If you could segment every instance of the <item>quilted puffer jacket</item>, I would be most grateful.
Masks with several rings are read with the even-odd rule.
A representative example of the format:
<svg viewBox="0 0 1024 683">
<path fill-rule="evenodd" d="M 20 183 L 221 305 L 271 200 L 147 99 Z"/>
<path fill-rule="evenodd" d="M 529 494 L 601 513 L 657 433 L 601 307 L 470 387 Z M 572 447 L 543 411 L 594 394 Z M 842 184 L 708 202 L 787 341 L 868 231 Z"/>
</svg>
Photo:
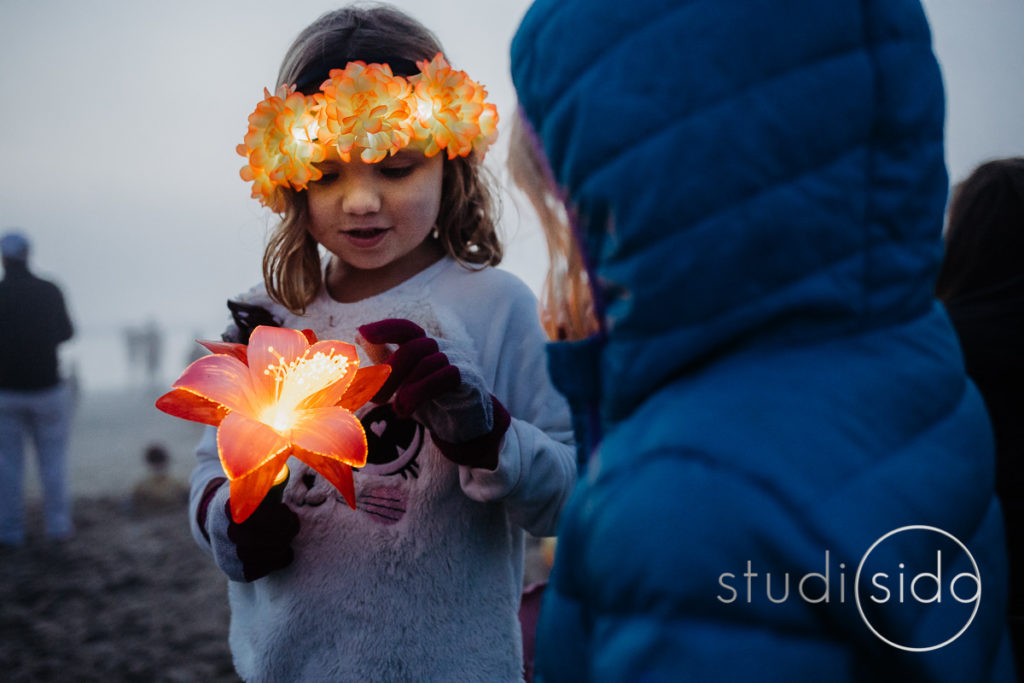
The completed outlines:
<svg viewBox="0 0 1024 683">
<path fill-rule="evenodd" d="M 512 72 L 520 103 L 555 178 L 579 215 L 577 230 L 595 290 L 602 332 L 587 340 L 551 345 L 552 376 L 573 405 L 580 444 L 596 444 L 561 522 L 557 555 L 537 634 L 537 675 L 544 681 L 698 681 L 1011 680 L 1013 664 L 1005 631 L 1006 567 L 1003 527 L 993 489 L 993 444 L 983 402 L 966 375 L 951 323 L 932 295 L 948 181 L 943 150 L 944 93 L 925 15 L 918 0 L 537 0 L 527 13 L 512 44 Z"/>
</svg>

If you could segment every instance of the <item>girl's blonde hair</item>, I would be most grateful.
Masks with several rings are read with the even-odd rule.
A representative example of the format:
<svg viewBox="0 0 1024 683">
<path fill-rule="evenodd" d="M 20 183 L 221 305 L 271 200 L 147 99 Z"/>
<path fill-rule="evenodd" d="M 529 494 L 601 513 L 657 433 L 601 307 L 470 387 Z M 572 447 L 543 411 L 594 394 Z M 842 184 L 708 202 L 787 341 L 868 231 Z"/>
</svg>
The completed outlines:
<svg viewBox="0 0 1024 683">
<path fill-rule="evenodd" d="M 510 125 L 508 167 L 513 181 L 529 198 L 537 213 L 547 242 L 550 262 L 541 294 L 541 322 L 550 339 L 561 341 L 578 340 L 596 333 L 599 327 L 595 312 L 590 284 L 580 248 L 572 231 L 565 203 L 558 193 L 553 179 L 536 141 L 521 115 L 516 115 Z"/>
<path fill-rule="evenodd" d="M 331 69 L 344 67 L 348 62 L 357 60 L 388 64 L 396 75 L 409 76 L 419 72 L 415 62 L 429 59 L 443 50 L 437 37 L 419 22 L 391 6 L 359 4 L 324 14 L 302 31 L 286 52 L 278 77 L 278 85 L 295 84 L 298 90 L 308 95 L 317 92 Z M 446 254 L 468 267 L 496 265 L 502 260 L 502 249 L 496 226 L 497 205 L 490 187 L 491 179 L 477 155 L 444 159 L 441 204 L 437 221 L 438 239 Z M 268 295 L 295 314 L 302 314 L 318 295 L 323 285 L 319 247 L 308 231 L 309 212 L 307 194 L 285 189 L 286 207 L 281 221 L 268 240 L 263 259 L 263 273 Z"/>
</svg>

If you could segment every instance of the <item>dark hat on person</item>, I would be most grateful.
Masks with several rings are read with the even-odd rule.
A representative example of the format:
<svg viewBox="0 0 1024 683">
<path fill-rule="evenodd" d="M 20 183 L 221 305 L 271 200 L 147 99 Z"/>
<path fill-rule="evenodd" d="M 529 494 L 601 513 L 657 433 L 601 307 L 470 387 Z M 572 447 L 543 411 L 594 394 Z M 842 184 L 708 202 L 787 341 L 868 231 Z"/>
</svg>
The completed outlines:
<svg viewBox="0 0 1024 683">
<path fill-rule="evenodd" d="M 0 253 L 5 259 L 24 261 L 28 259 L 29 241 L 21 232 L 12 231 L 4 234 L 0 241 Z"/>
</svg>

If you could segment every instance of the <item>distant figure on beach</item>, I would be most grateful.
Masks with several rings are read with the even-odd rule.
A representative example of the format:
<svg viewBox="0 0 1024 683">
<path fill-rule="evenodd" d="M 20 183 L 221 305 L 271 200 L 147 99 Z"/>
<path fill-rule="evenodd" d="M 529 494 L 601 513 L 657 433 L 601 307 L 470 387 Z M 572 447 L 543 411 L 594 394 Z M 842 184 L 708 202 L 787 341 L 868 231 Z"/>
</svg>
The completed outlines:
<svg viewBox="0 0 1024 683">
<path fill-rule="evenodd" d="M 66 456 L 72 409 L 71 390 L 59 375 L 57 349 L 59 344 L 71 338 L 73 330 L 60 289 L 55 284 L 32 275 L 28 265 L 30 247 L 28 239 L 20 232 L 12 231 L 3 235 L 0 241 L 4 277 L 0 282 L 0 390 L 0 545 L 23 545 L 25 538 L 23 487 L 25 437 L 31 438 L 35 448 L 43 491 L 43 507 L 46 535 L 53 539 L 65 539 L 73 533 L 66 473 Z"/>
<path fill-rule="evenodd" d="M 124 328 L 124 337 L 129 365 L 133 374 L 139 377 L 150 386 L 156 386 L 159 382 L 159 370 L 162 362 L 163 348 L 163 333 L 156 322 L 151 319 L 143 325 Z"/>
<path fill-rule="evenodd" d="M 149 320 L 141 331 L 144 344 L 144 363 L 146 378 L 150 385 L 155 387 L 159 382 L 159 371 L 162 360 L 163 350 L 163 333 L 154 320 Z"/>
<path fill-rule="evenodd" d="M 185 363 L 186 367 L 203 356 L 207 355 L 207 351 L 200 344 L 196 343 L 190 346 L 186 354 Z M 202 333 L 198 331 L 192 333 L 191 338 L 197 340 L 205 338 Z"/>
<path fill-rule="evenodd" d="M 132 496 L 132 507 L 135 512 L 150 513 L 184 508 L 189 496 L 189 488 L 185 482 L 174 477 L 168 472 L 170 457 L 164 445 L 153 443 L 144 450 L 144 459 L 149 469 L 149 474 L 135 485 Z"/>
</svg>

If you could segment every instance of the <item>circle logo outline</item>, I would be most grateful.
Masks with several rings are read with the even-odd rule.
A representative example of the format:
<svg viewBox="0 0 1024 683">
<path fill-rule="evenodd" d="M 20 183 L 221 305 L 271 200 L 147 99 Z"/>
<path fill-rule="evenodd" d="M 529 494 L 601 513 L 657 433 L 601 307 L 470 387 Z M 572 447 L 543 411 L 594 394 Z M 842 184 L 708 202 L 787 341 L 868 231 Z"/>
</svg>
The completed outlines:
<svg viewBox="0 0 1024 683">
<path fill-rule="evenodd" d="M 926 652 L 939 649 L 951 643 L 957 639 L 969 628 L 976 616 L 981 603 L 982 593 L 982 580 L 980 570 L 973 556 L 964 543 L 952 534 L 942 529 L 927 525 L 907 525 L 890 531 L 879 538 L 866 550 L 859 563 L 854 581 L 854 589 L 855 603 L 862 620 L 872 633 L 881 640 L 891 646 L 909 652 Z M 978 589 L 974 608 L 969 618 L 963 627 L 956 633 L 945 641 L 936 645 L 924 647 L 914 647 L 902 645 L 886 638 L 871 624 L 865 613 L 861 604 L 860 593 L 860 580 L 863 567 L 868 557 L 877 546 L 887 539 L 899 533 L 913 530 L 922 530 L 936 532 L 950 539 L 962 549 L 969 559 L 974 570 L 978 585 Z"/>
</svg>

